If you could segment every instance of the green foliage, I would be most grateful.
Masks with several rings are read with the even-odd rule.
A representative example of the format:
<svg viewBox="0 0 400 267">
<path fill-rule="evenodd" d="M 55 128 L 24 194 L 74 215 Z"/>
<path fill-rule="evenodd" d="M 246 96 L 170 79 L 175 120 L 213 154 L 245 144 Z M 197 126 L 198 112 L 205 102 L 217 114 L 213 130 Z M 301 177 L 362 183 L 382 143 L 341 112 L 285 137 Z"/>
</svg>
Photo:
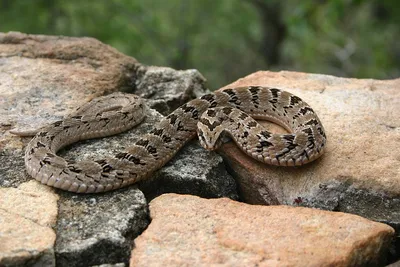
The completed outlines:
<svg viewBox="0 0 400 267">
<path fill-rule="evenodd" d="M 386 79 L 399 76 L 400 46 L 399 40 L 400 6 L 399 1 L 335 0 L 328 1 L 318 0 L 196 0 L 91 0 L 85 1 L 71 0 L 67 1 L 55 0 L 0 0 L 0 32 L 19 31 L 27 33 L 75 36 L 92 36 L 149 65 L 169 66 L 179 69 L 197 68 L 209 81 L 210 87 L 214 89 L 252 72 L 259 70 L 279 70 L 283 69 L 330 74 L 342 76 Z"/>
<path fill-rule="evenodd" d="M 284 60 L 287 66 L 304 71 L 326 73 L 342 76 L 374 78 L 389 78 L 399 76 L 400 72 L 398 68 L 400 48 L 397 41 L 400 31 L 398 17 L 393 14 L 393 18 L 386 14 L 382 19 L 374 12 L 381 8 L 389 11 L 390 7 L 376 1 L 344 1 L 340 0 L 323 2 L 316 6 L 314 1 L 309 1 L 298 1 L 298 9 L 287 13 L 285 17 L 290 33 L 284 49 Z"/>
</svg>

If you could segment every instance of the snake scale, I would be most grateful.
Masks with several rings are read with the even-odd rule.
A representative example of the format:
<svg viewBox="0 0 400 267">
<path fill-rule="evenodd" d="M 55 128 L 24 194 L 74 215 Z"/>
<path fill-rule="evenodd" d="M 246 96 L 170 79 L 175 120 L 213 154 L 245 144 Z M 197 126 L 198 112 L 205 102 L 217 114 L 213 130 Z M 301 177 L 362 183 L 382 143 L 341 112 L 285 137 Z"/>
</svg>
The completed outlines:
<svg viewBox="0 0 400 267">
<path fill-rule="evenodd" d="M 102 137 L 125 131 L 144 120 L 145 106 L 140 97 L 130 94 L 116 93 L 94 99 L 81 107 L 64 119 L 50 124 L 42 128 L 28 144 L 25 153 L 25 165 L 28 173 L 37 180 L 46 185 L 77 193 L 94 193 L 108 191 L 123 187 L 145 179 L 165 164 L 191 139 L 198 135 L 201 145 L 210 150 L 217 149 L 221 143 L 221 136 L 229 135 L 244 152 L 255 159 L 272 165 L 297 166 L 313 161 L 323 153 L 326 142 L 326 136 L 321 122 L 311 107 L 298 97 L 288 92 L 273 88 L 250 86 L 216 91 L 184 104 L 159 122 L 152 131 L 142 137 L 125 151 L 110 157 L 94 161 L 69 162 L 55 154 L 60 149 L 79 140 Z M 276 123 L 288 130 L 292 134 L 274 134 L 264 129 L 255 119 L 268 120 Z"/>
</svg>

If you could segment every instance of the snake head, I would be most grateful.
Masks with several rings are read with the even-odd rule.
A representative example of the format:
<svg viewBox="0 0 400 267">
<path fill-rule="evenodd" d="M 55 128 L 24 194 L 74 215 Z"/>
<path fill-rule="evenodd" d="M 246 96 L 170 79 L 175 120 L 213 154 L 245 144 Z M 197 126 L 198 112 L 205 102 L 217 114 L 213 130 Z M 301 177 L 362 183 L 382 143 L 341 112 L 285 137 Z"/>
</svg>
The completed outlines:
<svg viewBox="0 0 400 267">
<path fill-rule="evenodd" d="M 197 124 L 197 132 L 200 143 L 205 149 L 212 151 L 217 149 L 221 146 L 222 142 L 222 136 L 221 136 L 224 132 L 224 128 L 219 120 L 215 120 L 208 118 L 202 117 Z"/>
</svg>

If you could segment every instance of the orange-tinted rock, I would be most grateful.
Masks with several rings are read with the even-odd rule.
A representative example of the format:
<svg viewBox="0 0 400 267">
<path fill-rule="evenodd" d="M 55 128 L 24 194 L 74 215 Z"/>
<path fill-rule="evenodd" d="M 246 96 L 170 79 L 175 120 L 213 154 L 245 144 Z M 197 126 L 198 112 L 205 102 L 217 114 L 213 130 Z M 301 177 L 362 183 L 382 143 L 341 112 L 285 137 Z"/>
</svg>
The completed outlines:
<svg viewBox="0 0 400 267">
<path fill-rule="evenodd" d="M 152 222 L 142 235 L 135 240 L 135 246 L 131 258 L 130 266 L 208 266 L 212 265 L 225 266 L 359 266 L 365 264 L 378 264 L 387 247 L 394 232 L 392 228 L 384 224 L 373 222 L 358 216 L 337 212 L 331 212 L 299 207 L 279 206 L 261 206 L 244 204 L 227 199 L 214 199 L 210 200 L 184 195 L 167 194 L 154 199 L 150 204 L 150 210 Z"/>
<path fill-rule="evenodd" d="M 324 126 L 328 140 L 326 151 L 322 157 L 316 161 L 301 167 L 277 167 L 265 165 L 250 158 L 240 151 L 233 143 L 225 144 L 221 151 L 228 165 L 236 176 L 244 200 L 249 203 L 268 204 L 297 204 L 307 202 L 312 206 L 316 201 L 328 203 L 318 205 L 328 209 L 337 209 L 340 204 L 340 199 L 351 189 L 364 190 L 363 194 L 378 194 L 377 202 L 386 197 L 389 202 L 400 195 L 400 120 L 400 79 L 383 81 L 367 79 L 354 79 L 340 78 L 326 75 L 289 72 L 275 72 L 262 71 L 249 75 L 223 88 L 256 85 L 274 87 L 286 90 L 300 97 L 314 108 Z M 364 209 L 377 208 L 368 202 Z M 265 125 L 272 125 L 266 121 Z M 396 216 L 395 221 L 400 221 Z"/>
<path fill-rule="evenodd" d="M 54 249 L 54 244 L 56 235 L 52 228 L 55 224 L 57 215 L 57 203 L 58 197 L 51 188 L 41 186 L 35 180 L 19 185 L 19 188 L 0 188 L 0 266 L 24 266 L 29 263 L 31 266 L 34 262 L 38 266 L 51 266 L 55 264 Z"/>
</svg>

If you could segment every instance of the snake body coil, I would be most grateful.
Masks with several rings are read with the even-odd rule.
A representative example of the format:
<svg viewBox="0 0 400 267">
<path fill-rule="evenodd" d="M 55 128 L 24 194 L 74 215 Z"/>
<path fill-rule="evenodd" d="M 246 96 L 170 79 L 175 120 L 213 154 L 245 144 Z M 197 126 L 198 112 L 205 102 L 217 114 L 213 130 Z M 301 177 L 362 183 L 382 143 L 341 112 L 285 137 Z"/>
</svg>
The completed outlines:
<svg viewBox="0 0 400 267">
<path fill-rule="evenodd" d="M 37 180 L 44 184 L 65 190 L 81 193 L 91 193 L 109 191 L 135 183 L 146 178 L 169 161 L 177 152 L 183 146 L 198 133 L 200 142 L 207 149 L 216 149 L 220 143 L 220 136 L 226 134 L 232 137 L 241 149 L 253 158 L 269 164 L 287 166 L 302 165 L 315 159 L 323 153 L 326 142 L 326 138 L 322 124 L 311 107 L 298 97 L 279 89 L 254 86 L 230 89 L 226 89 L 202 96 L 183 105 L 159 122 L 151 132 L 143 136 L 133 145 L 125 151 L 101 160 L 70 163 L 55 153 L 63 147 L 80 140 L 111 135 L 127 130 L 143 120 L 145 108 L 140 98 L 134 95 L 116 94 L 98 98 L 81 107 L 63 120 L 55 122 L 43 128 L 28 144 L 25 154 L 25 163 L 28 173 Z M 267 131 L 253 119 L 259 119 L 272 121 L 286 128 L 292 134 L 274 134 Z"/>
</svg>

